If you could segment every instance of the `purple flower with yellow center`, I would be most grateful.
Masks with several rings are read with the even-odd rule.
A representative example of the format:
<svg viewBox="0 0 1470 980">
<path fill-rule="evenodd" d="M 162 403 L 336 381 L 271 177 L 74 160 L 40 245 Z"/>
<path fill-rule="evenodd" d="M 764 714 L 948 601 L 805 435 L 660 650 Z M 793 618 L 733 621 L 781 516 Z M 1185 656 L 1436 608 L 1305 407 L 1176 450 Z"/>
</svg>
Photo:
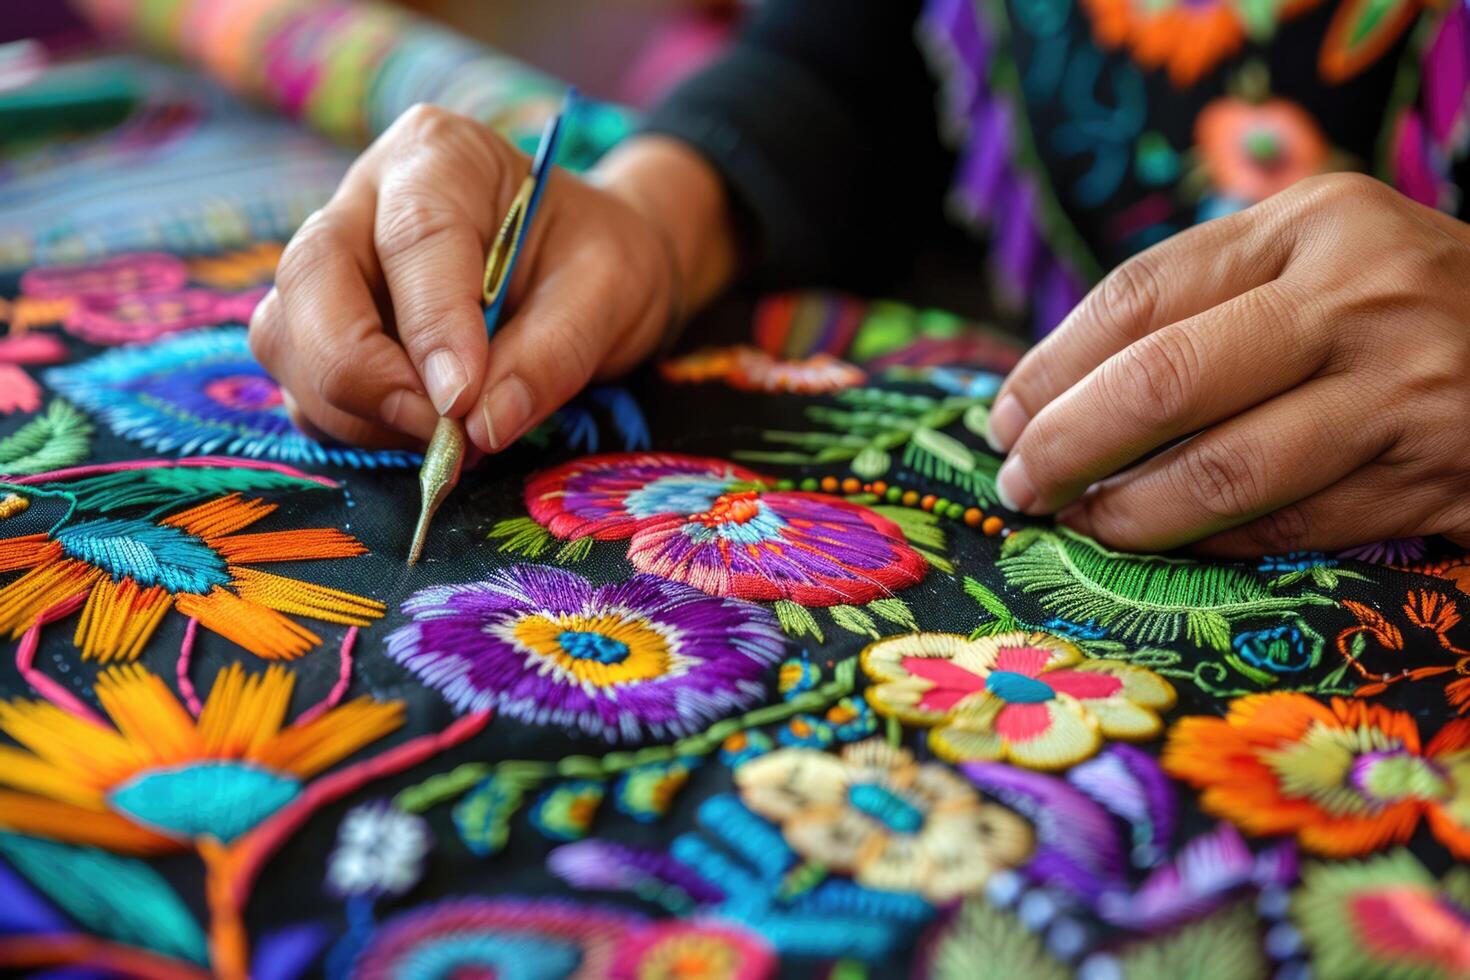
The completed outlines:
<svg viewBox="0 0 1470 980">
<path fill-rule="evenodd" d="M 492 709 L 528 723 L 579 728 L 612 741 L 683 736 L 763 698 L 762 674 L 783 654 L 783 637 L 773 613 L 763 607 L 737 599 L 710 596 L 688 586 L 649 575 L 636 575 L 624 582 L 596 586 L 573 572 L 541 565 L 523 565 L 497 571 L 485 581 L 430 587 L 412 595 L 402 608 L 414 620 L 389 636 L 387 652 L 461 711 Z"/>
</svg>

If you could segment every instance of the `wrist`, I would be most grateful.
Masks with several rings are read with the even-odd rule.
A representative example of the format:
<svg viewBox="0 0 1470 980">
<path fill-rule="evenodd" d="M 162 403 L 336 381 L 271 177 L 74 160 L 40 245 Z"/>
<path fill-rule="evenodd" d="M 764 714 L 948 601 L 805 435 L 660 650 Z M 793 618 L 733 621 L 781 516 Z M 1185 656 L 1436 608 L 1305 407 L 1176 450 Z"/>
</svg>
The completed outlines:
<svg viewBox="0 0 1470 980">
<path fill-rule="evenodd" d="M 651 135 L 634 139 L 612 151 L 589 176 L 590 180 L 632 207 L 663 237 L 673 271 L 671 306 L 675 317 L 692 314 L 729 286 L 738 269 L 738 247 L 724 184 L 718 173 L 697 151 L 670 137 Z"/>
</svg>

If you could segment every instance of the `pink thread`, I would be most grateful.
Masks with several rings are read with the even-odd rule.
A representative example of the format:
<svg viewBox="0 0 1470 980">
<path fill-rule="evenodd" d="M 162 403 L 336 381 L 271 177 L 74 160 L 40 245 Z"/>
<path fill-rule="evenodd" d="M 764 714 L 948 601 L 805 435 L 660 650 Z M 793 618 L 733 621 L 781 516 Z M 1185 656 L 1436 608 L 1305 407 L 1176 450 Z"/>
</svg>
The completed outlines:
<svg viewBox="0 0 1470 980">
<path fill-rule="evenodd" d="M 314 782 L 289 806 L 279 811 L 231 849 L 239 856 L 233 884 L 236 902 L 243 908 L 256 878 L 265 862 L 316 810 L 349 794 L 371 781 L 401 772 L 471 738 L 485 727 L 494 712 L 488 710 L 464 716 L 438 734 L 422 736 L 404 743 L 375 757 L 354 764 Z"/>
<path fill-rule="evenodd" d="M 293 723 L 291 727 L 297 727 L 307 724 L 337 705 L 348 689 L 353 661 L 352 650 L 359 628 L 354 626 L 349 629 L 341 643 L 339 678 L 329 693 L 322 701 L 303 712 Z"/>
<path fill-rule="evenodd" d="M 290 477 L 309 481 L 325 487 L 338 488 L 340 484 L 327 478 L 306 473 L 288 465 L 260 460 L 222 456 L 201 456 L 176 459 L 155 459 L 133 460 L 68 468 L 14 479 L 10 482 L 26 485 L 143 469 L 184 467 L 193 468 L 225 467 L 274 471 Z"/>
<path fill-rule="evenodd" d="M 57 682 L 41 673 L 33 666 L 42 627 L 74 612 L 81 607 L 87 597 L 87 592 L 81 592 L 42 612 L 24 634 L 17 648 L 16 660 L 17 670 L 35 692 L 52 704 L 74 716 L 102 727 L 107 727 L 106 722 L 96 713 Z"/>
<path fill-rule="evenodd" d="M 202 712 L 203 706 L 189 676 L 189 670 L 197 631 L 198 619 L 191 616 L 187 623 L 185 634 L 182 642 L 176 670 L 179 689 L 189 711 L 197 719 Z"/>
</svg>

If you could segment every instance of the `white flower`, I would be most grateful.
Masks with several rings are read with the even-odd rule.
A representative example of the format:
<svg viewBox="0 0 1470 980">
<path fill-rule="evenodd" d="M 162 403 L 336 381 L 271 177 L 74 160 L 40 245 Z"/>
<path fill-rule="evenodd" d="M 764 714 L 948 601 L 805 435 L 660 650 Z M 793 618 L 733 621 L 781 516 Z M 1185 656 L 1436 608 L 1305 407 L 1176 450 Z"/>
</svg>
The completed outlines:
<svg viewBox="0 0 1470 980">
<path fill-rule="evenodd" d="M 432 845 L 432 836 L 427 824 L 421 817 L 401 811 L 386 802 L 379 801 L 362 805 L 350 811 L 339 826 L 337 846 L 329 859 L 326 879 L 329 889 L 341 896 L 403 894 L 415 885 L 422 874 L 422 862 Z"/>
</svg>

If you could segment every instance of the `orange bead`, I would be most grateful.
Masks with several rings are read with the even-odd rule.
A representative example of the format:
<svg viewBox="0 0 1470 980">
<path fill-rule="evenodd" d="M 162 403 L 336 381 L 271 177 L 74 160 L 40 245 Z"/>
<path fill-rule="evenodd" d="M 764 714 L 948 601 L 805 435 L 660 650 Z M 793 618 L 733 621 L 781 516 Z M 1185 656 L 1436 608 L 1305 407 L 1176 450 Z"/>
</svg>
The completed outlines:
<svg viewBox="0 0 1470 980">
<path fill-rule="evenodd" d="M 963 518 L 965 524 L 971 527 L 976 527 L 980 525 L 984 515 L 978 508 L 970 507 L 964 511 Z"/>
<path fill-rule="evenodd" d="M 983 532 L 989 536 L 994 536 L 1000 533 L 1004 526 L 1002 519 L 996 516 L 992 516 L 985 519 L 982 526 Z"/>
<path fill-rule="evenodd" d="M 874 481 L 871 485 L 871 492 L 880 496 L 884 495 L 889 487 L 885 482 L 880 480 L 878 481 Z"/>
<path fill-rule="evenodd" d="M 842 480 L 841 488 L 843 493 L 849 495 L 855 494 L 859 492 L 861 488 L 860 480 L 850 477 Z"/>
<path fill-rule="evenodd" d="M 823 491 L 830 493 L 837 492 L 839 485 L 838 479 L 830 475 L 822 478 L 820 486 Z"/>
<path fill-rule="evenodd" d="M 932 510 L 937 499 L 936 495 L 931 494 L 929 495 L 925 495 L 920 502 L 921 509 L 928 511 Z"/>
<path fill-rule="evenodd" d="M 916 505 L 919 500 L 919 494 L 915 491 L 910 490 L 905 492 L 902 496 L 901 503 L 905 506 L 911 507 Z"/>
</svg>

